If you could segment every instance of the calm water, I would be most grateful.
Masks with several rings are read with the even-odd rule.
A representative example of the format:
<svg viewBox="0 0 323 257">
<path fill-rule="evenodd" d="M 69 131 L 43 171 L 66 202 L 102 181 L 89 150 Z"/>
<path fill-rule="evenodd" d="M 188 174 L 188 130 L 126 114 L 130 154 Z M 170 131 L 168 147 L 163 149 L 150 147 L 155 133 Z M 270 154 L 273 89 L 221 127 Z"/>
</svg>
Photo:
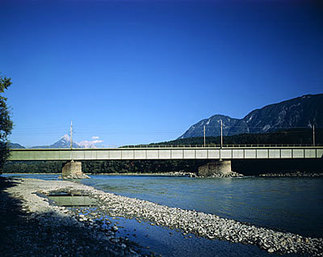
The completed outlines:
<svg viewBox="0 0 323 257">
<path fill-rule="evenodd" d="M 260 178 L 252 177 L 228 179 L 201 179 L 181 177 L 124 176 L 113 176 L 97 175 L 81 182 L 104 191 L 146 200 L 169 206 L 195 210 L 218 215 L 227 218 L 284 231 L 292 232 L 307 236 L 318 237 L 323 237 L 323 178 Z M 275 256 L 259 249 L 255 246 L 237 244 L 216 240 L 209 240 L 192 236 L 191 238 L 185 237 L 179 232 L 165 228 L 151 226 L 147 223 L 139 223 L 134 220 L 120 218 L 114 221 L 125 227 L 118 232 L 120 236 L 127 236 L 132 240 L 142 245 L 151 247 L 150 250 L 166 256 Z M 58 175 L 26 175 L 23 177 L 29 177 L 47 179 L 57 179 Z"/>
<path fill-rule="evenodd" d="M 222 217 L 233 219 L 258 225 L 296 233 L 303 235 L 310 236 L 323 237 L 323 178 L 258 178 L 254 177 L 227 179 L 200 179 L 184 177 L 161 177 L 139 176 L 100 176 L 91 176 L 91 180 L 83 180 L 82 183 L 93 186 L 104 191 L 151 201 L 172 207 L 178 207 L 184 209 L 192 209 L 203 212 L 215 214 Z"/>
</svg>

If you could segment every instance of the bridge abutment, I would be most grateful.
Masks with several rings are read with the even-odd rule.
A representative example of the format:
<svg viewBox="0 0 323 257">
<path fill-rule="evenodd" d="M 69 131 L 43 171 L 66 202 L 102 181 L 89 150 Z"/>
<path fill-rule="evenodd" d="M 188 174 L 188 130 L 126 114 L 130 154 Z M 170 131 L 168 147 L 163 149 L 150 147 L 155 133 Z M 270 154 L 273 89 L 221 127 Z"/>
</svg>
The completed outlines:
<svg viewBox="0 0 323 257">
<path fill-rule="evenodd" d="M 220 161 L 216 161 L 210 162 L 204 165 L 199 167 L 198 171 L 198 175 L 204 177 L 210 177 L 214 176 L 219 177 L 227 177 L 238 176 L 238 174 L 237 173 L 232 171 L 231 166 L 231 160 L 218 160 Z"/>
<path fill-rule="evenodd" d="M 76 162 L 72 160 L 64 165 L 62 169 L 62 178 L 65 179 L 80 179 L 89 178 L 89 176 L 88 176 L 82 172 L 82 163 L 77 161 L 78 162 Z"/>
</svg>

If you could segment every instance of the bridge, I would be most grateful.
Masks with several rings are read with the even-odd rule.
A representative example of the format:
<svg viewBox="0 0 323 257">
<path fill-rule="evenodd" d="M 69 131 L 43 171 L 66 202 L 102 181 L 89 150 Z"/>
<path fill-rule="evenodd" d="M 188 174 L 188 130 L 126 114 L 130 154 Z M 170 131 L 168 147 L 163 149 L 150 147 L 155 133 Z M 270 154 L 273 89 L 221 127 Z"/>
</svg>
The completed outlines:
<svg viewBox="0 0 323 257">
<path fill-rule="evenodd" d="M 264 146 L 250 147 L 236 146 L 234 147 L 170 147 L 119 148 L 87 149 L 83 148 L 71 149 L 11 149 L 9 160 L 14 161 L 67 161 L 76 160 L 74 161 L 91 160 L 95 161 L 102 160 L 178 160 L 201 159 L 212 160 L 257 159 L 296 159 L 319 158 L 323 158 L 323 146 Z"/>
<path fill-rule="evenodd" d="M 216 164 L 207 167 L 207 169 L 213 169 L 217 166 L 216 171 L 227 172 L 231 172 L 231 160 L 240 159 L 240 160 L 247 159 L 314 159 L 323 158 L 323 146 L 241 146 L 213 147 L 169 147 L 162 146 L 158 147 L 144 147 L 122 148 L 85 149 L 84 148 L 70 149 L 11 149 L 10 154 L 9 161 L 70 161 L 67 168 L 68 172 L 74 169 L 73 167 L 78 165 L 75 169 L 81 172 L 81 168 L 80 161 L 118 160 L 198 160 L 208 160 Z M 211 170 L 208 173 L 214 172 Z"/>
</svg>

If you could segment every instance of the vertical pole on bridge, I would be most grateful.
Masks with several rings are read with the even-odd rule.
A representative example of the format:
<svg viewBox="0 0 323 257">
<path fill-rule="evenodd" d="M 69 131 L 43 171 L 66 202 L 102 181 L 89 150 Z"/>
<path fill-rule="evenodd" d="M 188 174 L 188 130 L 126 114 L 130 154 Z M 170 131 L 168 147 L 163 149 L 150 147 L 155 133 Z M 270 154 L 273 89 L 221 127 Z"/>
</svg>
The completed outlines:
<svg viewBox="0 0 323 257">
<path fill-rule="evenodd" d="M 204 126 L 204 148 L 206 146 L 206 142 L 205 129 L 205 124 Z"/>
<path fill-rule="evenodd" d="M 315 127 L 314 123 L 312 127 L 313 131 L 313 146 L 315 146 Z"/>
<path fill-rule="evenodd" d="M 71 161 L 66 163 L 63 167 L 62 170 L 62 178 L 65 179 L 80 179 L 89 178 L 87 175 L 82 172 L 82 162 L 78 161 L 75 161 L 74 163 L 73 152 L 73 135 L 72 122 L 71 120 L 70 133 L 70 139 Z"/>
<path fill-rule="evenodd" d="M 223 123 L 221 118 L 220 122 L 220 126 L 221 124 L 220 129 L 220 147 L 222 150 L 223 144 Z"/>
<path fill-rule="evenodd" d="M 71 143 L 73 143 L 72 136 L 72 122 L 71 120 L 70 131 L 70 147 L 72 151 L 73 144 Z"/>
<path fill-rule="evenodd" d="M 72 150 L 73 146 L 73 131 L 72 126 L 72 122 L 71 120 L 70 133 L 70 142 L 71 156 L 71 161 L 73 161 L 73 154 Z"/>
</svg>

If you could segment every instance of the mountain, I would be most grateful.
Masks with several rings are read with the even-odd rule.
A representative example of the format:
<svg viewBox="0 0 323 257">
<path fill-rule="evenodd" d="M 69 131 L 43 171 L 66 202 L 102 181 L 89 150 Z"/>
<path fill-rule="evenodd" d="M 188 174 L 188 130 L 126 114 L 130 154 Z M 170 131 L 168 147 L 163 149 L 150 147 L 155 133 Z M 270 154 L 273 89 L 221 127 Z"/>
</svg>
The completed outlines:
<svg viewBox="0 0 323 257">
<path fill-rule="evenodd" d="M 194 137 L 203 137 L 204 125 L 206 129 L 206 136 L 213 136 L 215 137 L 220 135 L 220 122 L 223 121 L 223 135 L 228 136 L 246 133 L 264 133 L 276 131 L 280 129 L 301 128 L 311 128 L 313 123 L 317 127 L 323 127 L 323 94 L 318 94 L 316 95 L 306 95 L 278 103 L 269 105 L 259 109 L 253 110 L 242 119 L 237 119 L 222 115 L 217 114 L 207 119 L 202 120 L 190 127 L 179 139 Z"/>
<path fill-rule="evenodd" d="M 223 127 L 223 135 L 229 135 L 230 131 L 230 129 L 234 127 L 239 121 L 239 119 L 231 118 L 232 117 L 217 114 L 213 116 L 208 119 L 204 119 L 190 127 L 179 139 L 186 138 L 203 136 L 204 130 L 204 125 L 206 129 L 206 136 L 216 136 L 220 134 L 220 130 L 221 122 L 222 119 Z"/>
<path fill-rule="evenodd" d="M 12 149 L 24 149 L 25 147 L 17 143 L 9 143 L 9 148 Z"/>
<path fill-rule="evenodd" d="M 48 146 L 36 146 L 30 148 L 33 148 L 37 149 L 40 148 L 70 148 L 70 137 L 68 135 L 63 135 L 65 136 L 61 137 L 62 138 L 53 144 Z M 73 148 L 81 148 L 83 147 L 78 144 L 73 142 Z"/>
</svg>

